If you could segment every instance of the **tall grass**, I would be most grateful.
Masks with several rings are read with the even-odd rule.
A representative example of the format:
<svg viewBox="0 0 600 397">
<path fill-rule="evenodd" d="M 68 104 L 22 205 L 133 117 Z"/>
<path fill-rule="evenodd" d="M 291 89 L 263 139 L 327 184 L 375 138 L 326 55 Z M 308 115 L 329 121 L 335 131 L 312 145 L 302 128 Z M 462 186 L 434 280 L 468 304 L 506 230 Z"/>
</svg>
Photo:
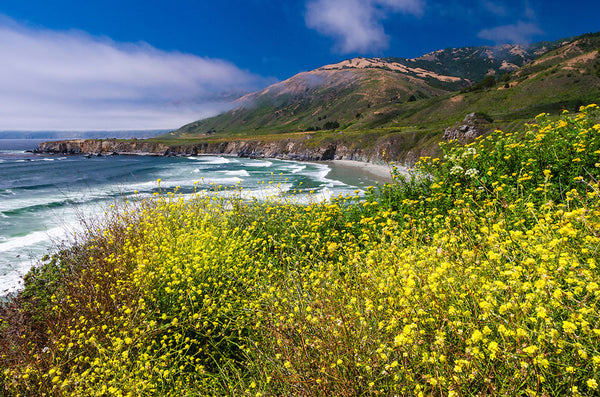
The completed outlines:
<svg viewBox="0 0 600 397">
<path fill-rule="evenodd" d="M 498 132 L 464 147 L 454 143 L 443 146 L 443 158 L 420 160 L 413 178 L 370 190 L 364 200 L 348 197 L 307 205 L 199 195 L 188 201 L 176 193 L 162 194 L 116 213 L 108 227 L 94 231 L 86 242 L 56 255 L 27 279 L 24 293 L 2 314 L 0 368 L 5 395 L 253 395 L 342 395 L 597 395 L 600 354 L 598 248 L 600 244 L 600 213 L 599 206 L 600 128 L 597 105 L 589 105 L 575 115 L 564 114 L 558 122 L 541 115 L 519 135 Z"/>
</svg>

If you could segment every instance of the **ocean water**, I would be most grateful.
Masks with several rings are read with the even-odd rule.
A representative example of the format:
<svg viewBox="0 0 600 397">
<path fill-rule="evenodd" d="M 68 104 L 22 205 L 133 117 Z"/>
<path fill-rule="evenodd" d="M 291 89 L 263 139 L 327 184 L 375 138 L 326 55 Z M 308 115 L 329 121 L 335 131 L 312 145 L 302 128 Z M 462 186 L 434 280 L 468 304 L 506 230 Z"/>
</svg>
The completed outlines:
<svg viewBox="0 0 600 397">
<path fill-rule="evenodd" d="M 124 156 L 95 157 L 44 155 L 29 153 L 39 142 L 31 140 L 0 140 L 0 296 L 17 290 L 22 283 L 22 276 L 44 255 L 77 233 L 81 219 L 90 219 L 101 216 L 111 205 L 133 196 L 141 197 L 150 196 L 159 189 L 157 180 L 161 179 L 162 190 L 178 187 L 184 195 L 203 190 L 224 194 L 223 187 L 242 187 L 246 197 L 262 198 L 287 194 L 295 201 L 302 202 L 328 199 L 334 195 L 347 194 L 373 184 L 373 180 L 354 171 L 332 170 L 328 164 L 215 156 L 178 157 Z"/>
</svg>

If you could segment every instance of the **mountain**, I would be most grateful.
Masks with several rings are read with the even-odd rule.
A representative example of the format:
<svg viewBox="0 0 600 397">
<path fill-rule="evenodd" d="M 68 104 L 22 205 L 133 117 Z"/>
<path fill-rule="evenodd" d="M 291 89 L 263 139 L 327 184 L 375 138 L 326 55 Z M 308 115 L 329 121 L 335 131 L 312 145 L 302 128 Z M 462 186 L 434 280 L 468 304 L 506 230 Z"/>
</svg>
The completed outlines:
<svg viewBox="0 0 600 397">
<path fill-rule="evenodd" d="M 547 52 L 516 70 L 506 78 L 491 85 L 477 90 L 466 90 L 403 107 L 395 122 L 402 124 L 422 123 L 428 126 L 432 123 L 437 125 L 457 121 L 466 114 L 473 112 L 480 112 L 488 114 L 498 123 L 499 127 L 506 128 L 516 121 L 523 122 L 542 112 L 557 114 L 563 109 L 575 111 L 582 105 L 600 101 L 600 33 L 583 35 L 566 42 L 554 49 Z"/>
<path fill-rule="evenodd" d="M 432 52 L 413 59 L 393 58 L 387 58 L 386 60 L 400 63 L 409 67 L 425 69 L 439 74 L 462 77 L 476 83 L 489 75 L 499 78 L 507 73 L 511 73 L 549 51 L 559 47 L 572 39 L 563 39 L 555 42 L 543 42 L 527 46 L 518 44 L 507 44 L 495 46 L 466 47 L 462 48 L 449 48 Z"/>
<path fill-rule="evenodd" d="M 165 144 L 222 143 L 248 139 L 264 142 L 288 140 L 305 142 L 302 147 L 316 148 L 343 146 L 347 152 L 379 148 L 389 154 L 385 159 L 404 161 L 411 155 L 434 152 L 446 129 L 462 121 L 467 114 L 476 114 L 479 121 L 468 121 L 484 127 L 479 133 L 499 128 L 509 131 L 518 128 L 540 112 L 559 113 L 562 109 L 577 110 L 581 105 L 600 101 L 600 32 L 547 43 L 540 43 L 530 46 L 511 45 L 457 48 L 436 51 L 414 59 L 392 58 L 354 58 L 296 75 L 284 81 L 238 99 L 234 109 L 215 117 L 194 122 L 160 137 Z"/>
<path fill-rule="evenodd" d="M 391 105 L 443 95 L 470 84 L 468 80 L 453 76 L 442 75 L 419 68 L 411 68 L 398 63 L 377 59 L 357 58 L 298 74 L 284 81 L 238 99 L 236 108 L 219 116 L 189 124 L 176 131 L 173 135 L 179 137 L 202 134 L 222 133 L 239 134 L 274 132 L 313 130 L 326 129 L 330 126 L 346 126 L 361 119 L 363 114 L 369 114 Z"/>
</svg>

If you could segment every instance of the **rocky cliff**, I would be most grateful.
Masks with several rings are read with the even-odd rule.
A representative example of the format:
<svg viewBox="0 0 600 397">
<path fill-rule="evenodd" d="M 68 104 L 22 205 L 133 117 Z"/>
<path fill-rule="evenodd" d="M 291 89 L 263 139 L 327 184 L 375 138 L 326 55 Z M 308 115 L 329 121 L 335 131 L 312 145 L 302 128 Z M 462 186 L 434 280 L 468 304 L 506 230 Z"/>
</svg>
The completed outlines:
<svg viewBox="0 0 600 397">
<path fill-rule="evenodd" d="M 341 144 L 329 143 L 314 147 L 310 145 L 310 141 L 305 139 L 301 140 L 286 139 L 272 142 L 266 142 L 259 140 L 244 140 L 216 142 L 208 142 L 184 145 L 171 145 L 145 140 L 133 140 L 125 141 L 112 139 L 100 140 L 69 140 L 39 143 L 36 153 L 41 153 L 77 155 L 143 155 L 166 156 L 187 156 L 203 154 L 210 154 L 233 155 L 241 157 L 268 158 L 303 161 L 350 160 L 378 163 L 386 163 L 392 161 L 410 164 L 415 162 L 420 156 L 433 154 L 435 148 L 426 146 L 421 149 L 401 150 L 404 142 L 397 141 L 402 138 L 394 137 L 379 141 L 370 148 L 356 148 Z"/>
<path fill-rule="evenodd" d="M 126 141 L 114 139 L 79 139 L 75 140 L 68 140 L 43 142 L 39 144 L 35 152 L 39 153 L 66 154 L 74 155 L 79 154 L 107 155 L 112 154 L 163 155 L 167 155 L 169 150 L 169 146 L 159 143 L 141 140 L 126 140 Z"/>
</svg>

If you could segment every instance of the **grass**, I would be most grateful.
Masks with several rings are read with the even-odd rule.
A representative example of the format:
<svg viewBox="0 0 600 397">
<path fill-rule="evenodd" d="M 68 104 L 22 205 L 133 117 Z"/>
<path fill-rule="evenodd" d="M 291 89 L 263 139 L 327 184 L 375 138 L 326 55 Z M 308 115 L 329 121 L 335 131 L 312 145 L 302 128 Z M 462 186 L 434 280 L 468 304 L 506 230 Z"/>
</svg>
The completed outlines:
<svg viewBox="0 0 600 397">
<path fill-rule="evenodd" d="M 0 315 L 0 381 L 4 395 L 191 395 L 305 396 L 408 395 L 460 396 L 477 395 L 597 395 L 600 369 L 600 274 L 597 261 L 600 244 L 599 176 L 600 164 L 600 129 L 598 107 L 590 104 L 575 115 L 563 114 L 559 120 L 544 114 L 518 133 L 495 133 L 465 146 L 449 142 L 440 158 L 421 158 L 412 177 L 369 190 L 364 200 L 349 196 L 302 206 L 290 201 L 264 202 L 200 195 L 188 200 L 171 191 L 114 212 L 105 226 L 90 228 L 88 240 L 58 254 L 26 280 L 26 290 Z"/>
</svg>

